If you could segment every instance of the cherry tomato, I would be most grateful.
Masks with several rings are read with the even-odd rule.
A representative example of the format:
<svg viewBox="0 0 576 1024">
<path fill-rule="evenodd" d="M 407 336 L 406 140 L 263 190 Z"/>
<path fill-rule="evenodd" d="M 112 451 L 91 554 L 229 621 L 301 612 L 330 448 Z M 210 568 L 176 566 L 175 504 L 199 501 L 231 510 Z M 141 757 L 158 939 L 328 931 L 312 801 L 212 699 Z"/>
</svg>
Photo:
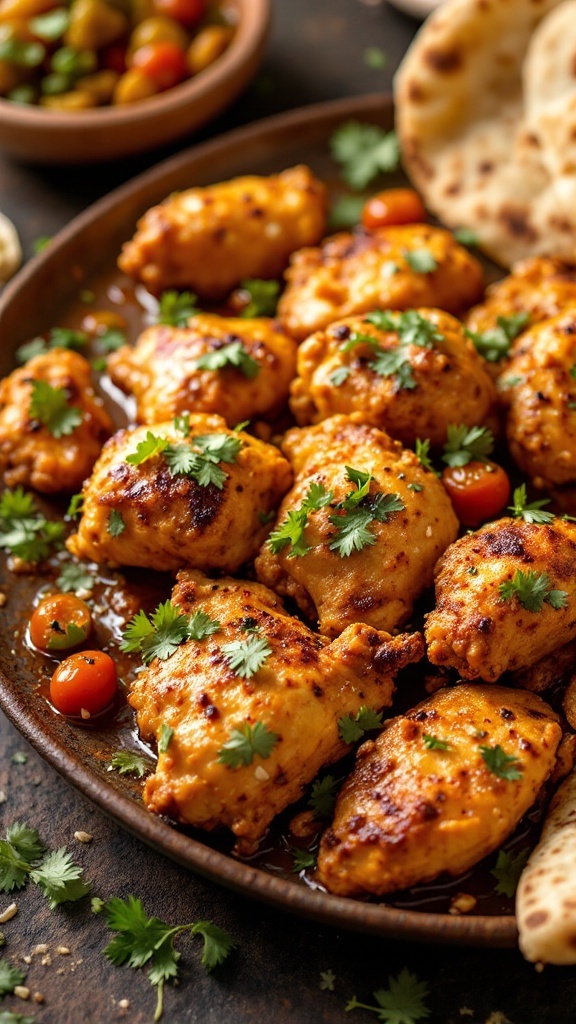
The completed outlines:
<svg viewBox="0 0 576 1024">
<path fill-rule="evenodd" d="M 71 594 L 53 594 L 41 600 L 32 614 L 29 625 L 30 638 L 35 647 L 44 651 L 64 650 L 75 647 L 84 642 L 90 633 L 92 625 L 90 610 L 84 601 Z"/>
<path fill-rule="evenodd" d="M 90 650 L 74 654 L 63 660 L 53 674 L 50 685 L 50 699 L 55 708 L 64 715 L 86 717 L 97 714 L 109 706 L 117 692 L 117 674 L 115 664 L 111 657 L 103 652 Z"/>
<path fill-rule="evenodd" d="M 206 0 L 154 0 L 154 7 L 159 14 L 164 15 L 175 20 L 188 28 L 193 28 L 202 18 L 206 10 Z"/>
<path fill-rule="evenodd" d="M 148 44 L 134 51 L 131 60 L 132 66 L 154 81 L 160 90 L 171 88 L 186 78 L 188 74 L 186 56 L 183 50 L 172 42 L 165 41 L 152 44 Z"/>
<path fill-rule="evenodd" d="M 508 476 L 505 470 L 496 463 L 473 461 L 462 467 L 447 467 L 442 474 L 442 481 L 448 493 L 457 516 L 461 523 L 466 526 L 476 526 L 500 512 L 509 503 L 511 490 Z"/>
<path fill-rule="evenodd" d="M 369 198 L 362 209 L 362 224 L 369 230 L 387 226 L 426 222 L 426 211 L 420 198 L 416 192 L 410 189 L 397 188 L 382 191 Z"/>
</svg>

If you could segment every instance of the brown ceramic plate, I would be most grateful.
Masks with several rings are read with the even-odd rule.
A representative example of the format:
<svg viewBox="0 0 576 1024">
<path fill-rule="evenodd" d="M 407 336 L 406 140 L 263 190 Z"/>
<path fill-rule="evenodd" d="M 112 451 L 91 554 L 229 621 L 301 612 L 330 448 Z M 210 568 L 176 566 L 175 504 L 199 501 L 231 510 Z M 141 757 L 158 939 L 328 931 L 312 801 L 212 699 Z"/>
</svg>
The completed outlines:
<svg viewBox="0 0 576 1024">
<path fill-rule="evenodd" d="M 452 916 L 447 913 L 451 895 L 475 885 L 473 872 L 467 878 L 414 891 L 392 903 L 371 903 L 335 897 L 311 888 L 264 858 L 251 864 L 236 860 L 211 836 L 187 834 L 144 810 L 138 781 L 106 771 L 111 755 L 119 747 L 118 722 L 87 730 L 72 724 L 52 711 L 38 687 L 38 666 L 25 657 L 22 635 L 38 582 L 34 577 L 6 575 L 0 580 L 10 591 L 8 603 L 0 612 L 3 622 L 0 638 L 0 705 L 19 731 L 50 764 L 108 815 L 146 842 L 188 868 L 254 898 L 325 923 L 388 936 L 492 946 L 514 945 L 517 927 L 509 905 L 493 900 L 494 880 L 485 868 L 485 894 L 478 899 L 478 908 L 486 908 L 481 916 Z M 335 127 L 350 118 L 392 127 L 393 115 L 391 98 L 379 95 L 329 103 L 285 114 L 237 131 L 172 158 L 111 194 L 73 221 L 42 254 L 30 262 L 6 290 L 0 306 L 0 373 L 7 374 L 12 368 L 15 347 L 52 326 L 77 323 L 78 290 L 89 287 L 101 296 L 123 280 L 114 266 L 122 242 L 132 235 L 138 215 L 176 189 L 210 183 L 244 173 L 269 173 L 305 161 L 327 182 L 338 183 L 338 172 L 330 157 L 328 141 Z M 125 742 L 130 742 L 128 708 L 119 715 Z"/>
</svg>

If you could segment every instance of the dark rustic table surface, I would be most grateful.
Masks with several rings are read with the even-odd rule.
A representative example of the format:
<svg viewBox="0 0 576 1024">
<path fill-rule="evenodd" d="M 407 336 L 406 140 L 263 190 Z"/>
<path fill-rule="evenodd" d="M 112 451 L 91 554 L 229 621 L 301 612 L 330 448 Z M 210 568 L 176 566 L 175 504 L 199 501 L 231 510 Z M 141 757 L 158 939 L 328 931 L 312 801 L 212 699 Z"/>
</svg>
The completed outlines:
<svg viewBox="0 0 576 1024">
<path fill-rule="evenodd" d="M 0 823 L 4 826 L 19 818 L 38 828 L 50 849 L 68 845 L 101 897 L 137 895 L 150 913 L 174 924 L 209 919 L 232 932 L 238 947 L 223 968 L 206 976 L 191 940 L 181 938 L 180 985 L 166 987 L 164 1021 L 209 1024 L 260 1022 L 308 1024 L 375 1020 L 368 1010 L 344 1011 L 351 996 L 370 1004 L 373 993 L 406 966 L 428 985 L 431 1024 L 506 1024 L 569 1024 L 576 1016 L 576 969 L 547 968 L 540 974 L 515 951 L 492 951 L 417 945 L 342 932 L 288 916 L 201 880 L 144 846 L 99 813 L 39 759 L 0 714 Z M 23 166 L 0 157 L 0 207 L 17 225 L 27 257 L 36 238 L 52 234 L 93 201 L 158 160 L 190 144 L 265 115 L 312 102 L 389 89 L 393 73 L 418 25 L 380 0 L 273 0 L 273 25 L 263 66 L 257 79 L 229 111 L 201 133 L 159 153 L 96 168 L 69 169 Z M 103 1024 L 110 1021 L 148 1022 L 153 1020 L 156 996 L 144 972 L 112 966 L 101 953 L 108 940 L 103 917 L 91 914 L 88 899 L 51 911 L 36 887 L 30 886 L 15 895 L 18 913 L 0 928 L 5 938 L 4 956 L 27 972 L 28 1003 L 11 994 L 0 1000 L 0 1016 L 7 1010 L 33 1017 L 41 1024 Z M 372 67 L 367 52 L 371 47 L 387 53 L 385 68 Z M 92 834 L 91 844 L 82 844 L 73 837 L 78 830 Z M 0 896 L 0 915 L 13 897 Z M 327 971 L 334 980 L 326 987 Z"/>
</svg>

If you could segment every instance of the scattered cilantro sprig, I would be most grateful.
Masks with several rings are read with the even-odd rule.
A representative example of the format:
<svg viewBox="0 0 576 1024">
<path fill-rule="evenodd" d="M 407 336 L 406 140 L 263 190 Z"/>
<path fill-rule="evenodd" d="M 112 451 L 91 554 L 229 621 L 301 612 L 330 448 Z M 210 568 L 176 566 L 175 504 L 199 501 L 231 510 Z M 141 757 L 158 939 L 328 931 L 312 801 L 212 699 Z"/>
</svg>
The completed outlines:
<svg viewBox="0 0 576 1024">
<path fill-rule="evenodd" d="M 9 892 L 23 887 L 29 878 L 39 886 L 53 909 L 61 903 L 79 900 L 89 891 L 90 886 L 82 877 L 82 869 L 74 864 L 70 856 L 64 848 L 48 853 L 37 831 L 20 822 L 15 822 L 6 830 L 6 838 L 0 841 L 0 892 Z"/>
<path fill-rule="evenodd" d="M 497 362 L 507 356 L 513 342 L 530 323 L 530 315 L 527 311 L 507 316 L 498 316 L 496 326 L 480 333 L 466 330 L 466 334 L 472 341 L 479 354 L 489 362 Z"/>
<path fill-rule="evenodd" d="M 530 612 L 540 612 L 546 603 L 556 610 L 564 608 L 567 604 L 568 596 L 566 591 L 553 588 L 550 578 L 546 573 L 541 573 L 531 570 L 525 573 L 521 570 L 516 570 L 511 580 L 507 580 L 499 585 L 500 601 L 510 600 L 516 597 L 522 606 Z"/>
<path fill-rule="evenodd" d="M 411 250 L 405 250 L 403 254 L 408 265 L 414 272 L 426 275 L 434 272 L 438 267 L 437 261 L 430 249 L 423 247 L 422 248 Z"/>
<path fill-rule="evenodd" d="M 369 334 L 354 331 L 341 345 L 343 353 L 351 352 L 357 345 L 368 345 L 372 348 L 374 355 L 368 365 L 377 374 L 384 377 L 395 376 L 400 387 L 404 389 L 414 389 L 416 385 L 410 362 L 409 344 L 430 349 L 444 339 L 435 324 L 414 310 L 399 313 L 377 310 L 367 315 L 364 321 L 383 331 L 397 333 L 398 345 L 391 349 L 383 349 L 377 338 Z M 350 371 L 348 367 L 339 367 L 331 377 L 331 383 L 338 387 L 346 379 Z"/>
<path fill-rule="evenodd" d="M 233 769 L 243 766 L 249 766 L 256 755 L 265 760 L 270 756 L 280 737 L 259 720 L 252 727 L 248 722 L 237 728 L 231 730 L 230 737 L 223 745 L 218 754 L 218 762 L 224 764 Z"/>
<path fill-rule="evenodd" d="M 199 610 L 191 617 L 184 614 L 168 600 L 158 605 L 153 613 L 149 616 L 142 610 L 135 614 L 123 632 L 120 649 L 125 652 L 141 652 L 144 663 L 149 664 L 156 656 L 160 660 L 166 660 L 171 657 L 179 646 L 187 639 L 202 640 L 218 631 L 220 623 Z"/>
<path fill-rule="evenodd" d="M 468 427 L 464 425 L 450 424 L 447 429 L 447 440 L 444 445 L 442 461 L 451 467 L 459 467 L 467 465 L 472 461 L 487 461 L 487 457 L 492 453 L 494 445 L 494 436 L 488 428 L 479 426 Z"/>
<path fill-rule="evenodd" d="M 132 751 L 124 750 L 118 750 L 112 757 L 107 769 L 107 771 L 116 771 L 120 774 L 134 773 L 140 779 L 151 770 L 151 766 L 147 760 L 142 756 Z"/>
<path fill-rule="evenodd" d="M 167 463 L 171 475 L 184 475 L 192 477 L 200 486 L 214 485 L 219 489 L 223 488 L 227 475 L 218 463 L 231 464 L 235 462 L 243 444 L 240 438 L 232 437 L 225 433 L 219 433 L 200 435 L 181 443 L 173 444 L 166 438 L 155 435 L 148 430 L 144 439 L 137 444 L 136 451 L 126 456 L 126 462 L 137 467 L 157 455 L 162 455 Z"/>
<path fill-rule="evenodd" d="M 516 756 L 507 754 L 499 744 L 493 747 L 486 745 L 479 746 L 480 752 L 483 759 L 490 772 L 498 777 L 507 781 L 515 781 L 522 778 L 523 767 L 521 762 Z"/>
<path fill-rule="evenodd" d="M 495 867 L 489 872 L 497 879 L 497 884 L 495 887 L 495 893 L 512 898 L 515 896 L 516 891 L 520 877 L 529 858 L 530 852 L 529 848 L 524 848 L 515 855 L 502 850 L 499 851 Z"/>
<path fill-rule="evenodd" d="M 62 593 L 75 592 L 79 590 L 92 590 L 94 586 L 95 582 L 93 575 L 88 571 L 84 565 L 75 562 L 71 562 L 64 565 L 59 575 L 56 580 L 56 585 Z"/>
<path fill-rule="evenodd" d="M 552 522 L 555 517 L 553 513 L 542 510 L 544 506 L 550 504 L 550 499 L 543 499 L 528 503 L 526 485 L 522 484 L 515 488 L 513 494 L 513 504 L 507 507 L 514 517 L 521 518 L 527 523 L 544 524 Z"/>
<path fill-rule="evenodd" d="M 198 358 L 195 363 L 196 368 L 204 370 L 215 371 L 231 367 L 240 371 L 245 378 L 252 380 L 260 373 L 261 367 L 260 363 L 252 357 L 241 340 L 237 339 L 219 348 L 206 353 Z"/>
<path fill-rule="evenodd" d="M 88 343 L 88 336 L 86 332 L 63 327 L 54 327 L 49 331 L 47 339 L 41 336 L 36 337 L 20 346 L 15 353 L 17 362 L 21 364 L 25 363 L 36 356 L 55 348 L 63 348 L 78 351 L 85 349 Z"/>
<path fill-rule="evenodd" d="M 37 379 L 32 382 L 31 397 L 29 407 L 29 418 L 45 426 L 56 439 L 70 435 L 83 422 L 83 414 L 80 408 L 69 404 L 65 388 L 51 386 L 46 380 Z"/>
<path fill-rule="evenodd" d="M 0 959 L 0 997 L 14 992 L 14 988 L 24 982 L 26 976 L 25 973 L 14 966 L 4 959 Z"/>
<path fill-rule="evenodd" d="M 389 173 L 397 169 L 400 161 L 400 147 L 395 131 L 387 132 L 377 126 L 354 121 L 350 121 L 341 125 L 332 135 L 330 141 L 331 152 L 334 159 L 342 168 L 342 176 L 353 190 L 362 190 L 381 172 Z"/>
<path fill-rule="evenodd" d="M 243 679 L 250 679 L 262 668 L 268 658 L 273 652 L 265 637 L 253 635 L 244 641 L 233 641 L 222 645 L 221 650 L 229 667 L 234 674 Z"/>
<path fill-rule="evenodd" d="M 186 327 L 190 318 L 197 314 L 199 310 L 196 305 L 197 296 L 189 291 L 179 292 L 172 290 L 162 292 L 159 302 L 157 317 L 158 323 L 176 327 Z"/>
<path fill-rule="evenodd" d="M 304 531 L 308 522 L 308 514 L 327 506 L 333 499 L 333 491 L 327 491 L 322 483 L 313 480 L 299 508 L 288 512 L 287 517 L 270 535 L 267 542 L 273 553 L 277 553 L 287 546 L 291 549 L 288 554 L 289 558 L 299 557 L 308 553 L 312 549 L 304 542 Z"/>
<path fill-rule="evenodd" d="M 358 711 L 354 717 L 349 715 L 341 717 L 338 721 L 338 729 L 340 737 L 345 743 L 353 743 L 362 738 L 366 732 L 380 728 L 382 724 L 382 713 L 378 712 L 374 709 L 363 705 Z"/>
<path fill-rule="evenodd" d="M 336 800 L 337 790 L 340 784 L 340 780 L 336 780 L 332 775 L 327 775 L 320 779 L 315 781 L 312 786 L 308 803 L 316 818 L 330 818 L 333 812 Z"/>
<path fill-rule="evenodd" d="M 356 485 L 356 490 L 351 490 L 344 500 L 335 506 L 335 513 L 329 517 L 330 523 L 336 527 L 336 533 L 329 545 L 330 550 L 335 551 L 342 557 L 348 557 L 354 552 L 376 543 L 376 537 L 369 528 L 372 522 L 376 521 L 384 523 L 388 521 L 391 515 L 406 508 L 398 494 L 385 495 L 380 492 L 372 495 L 369 493 L 372 475 L 346 466 L 347 479 Z"/>
<path fill-rule="evenodd" d="M 274 280 L 252 279 L 246 279 L 241 282 L 240 287 L 242 291 L 247 293 L 249 300 L 240 313 L 243 318 L 270 317 L 275 316 L 280 289 L 279 281 Z"/>
<path fill-rule="evenodd" d="M 345 1008 L 346 1012 L 359 1008 L 376 1013 L 378 1020 L 390 1024 L 413 1024 L 430 1016 L 430 1012 L 425 1001 L 428 995 L 428 986 L 426 982 L 421 981 L 405 967 L 396 978 L 388 977 L 388 988 L 378 990 L 373 993 L 377 1005 L 369 1005 L 358 1001 L 354 995 Z"/>
<path fill-rule="evenodd" d="M 431 734 L 423 734 L 422 738 L 425 746 L 429 750 L 435 750 L 446 751 L 450 750 L 452 746 L 450 742 L 441 739 Z"/>
<path fill-rule="evenodd" d="M 0 499 L 0 547 L 26 562 L 36 564 L 44 561 L 57 549 L 61 547 L 64 535 L 64 524 L 46 519 L 36 506 L 33 496 L 19 486 L 14 490 L 5 490 Z"/>
</svg>

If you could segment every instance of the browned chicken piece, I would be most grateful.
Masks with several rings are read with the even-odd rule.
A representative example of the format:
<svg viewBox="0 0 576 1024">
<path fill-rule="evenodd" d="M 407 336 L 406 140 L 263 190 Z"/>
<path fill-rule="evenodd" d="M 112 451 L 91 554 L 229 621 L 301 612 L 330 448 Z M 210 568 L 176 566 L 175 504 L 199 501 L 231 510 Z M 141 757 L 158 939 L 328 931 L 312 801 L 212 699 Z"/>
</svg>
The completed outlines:
<svg viewBox="0 0 576 1024">
<path fill-rule="evenodd" d="M 228 430 L 222 417 L 199 414 L 189 416 L 189 429 L 179 430 L 174 423 L 157 424 L 153 433 L 145 427 L 119 431 L 107 442 L 89 480 L 84 484 L 82 516 L 77 531 L 66 544 L 75 556 L 114 566 L 131 565 L 166 571 L 187 566 L 233 572 L 254 556 L 269 530 L 268 518 L 293 480 L 290 466 L 278 449 L 245 433 Z"/>
<path fill-rule="evenodd" d="M 282 448 L 294 467 L 295 483 L 280 507 L 276 528 L 255 561 L 258 578 L 280 594 L 293 598 L 310 621 L 318 621 L 320 634 L 335 637 L 351 623 L 361 621 L 379 629 L 394 630 L 409 618 L 416 598 L 432 583 L 434 563 L 458 533 L 458 523 L 445 490 L 433 473 L 424 469 L 415 455 L 374 427 L 354 423 L 345 416 L 336 416 L 308 429 L 293 429 L 286 434 Z M 301 539 L 276 541 L 274 533 L 295 519 L 302 524 Z M 355 497 L 364 485 L 364 496 Z"/>
<path fill-rule="evenodd" d="M 502 518 L 460 539 L 448 548 L 435 569 L 436 607 L 427 617 L 425 634 L 428 646 L 428 656 L 432 664 L 456 668 L 465 678 L 495 681 L 505 672 L 528 668 L 545 656 L 576 637 L 576 526 L 557 518 L 548 524 L 528 523 L 520 519 Z"/>
<path fill-rule="evenodd" d="M 355 420 L 379 427 L 408 446 L 413 446 L 417 438 L 428 438 L 434 446 L 441 446 L 446 439 L 448 425 L 456 423 L 471 426 L 484 423 L 494 413 L 497 398 L 495 388 L 474 348 L 457 319 L 439 310 L 422 308 L 404 313 L 374 313 L 365 318 L 358 316 L 339 321 L 307 338 L 298 351 L 298 376 L 291 386 L 291 408 L 299 424 L 316 423 L 336 413 L 350 414 Z"/>
<path fill-rule="evenodd" d="M 548 654 L 527 669 L 520 670 L 512 676 L 511 681 L 513 685 L 522 687 L 536 693 L 541 693 L 567 680 L 572 674 L 576 660 L 576 639 Z M 576 729 L 576 720 L 574 726 Z"/>
<path fill-rule="evenodd" d="M 166 421 L 185 412 L 219 413 L 231 428 L 243 421 L 261 417 L 272 417 L 281 411 L 287 400 L 290 382 L 295 375 L 296 345 L 272 319 L 234 319 L 199 313 L 183 329 L 161 324 L 147 328 L 140 336 L 135 347 L 125 346 L 110 355 L 107 369 L 115 384 L 136 396 L 138 421 L 149 424 Z"/>
<path fill-rule="evenodd" d="M 477 334 L 499 330 L 499 318 L 513 318 L 526 313 L 525 322 L 521 321 L 515 327 L 512 323 L 513 335 L 556 315 L 571 305 L 576 305 L 576 263 L 570 263 L 558 258 L 536 257 L 517 262 L 508 276 L 488 287 L 485 300 L 468 312 L 465 322 L 468 329 Z M 496 375 L 507 367 L 507 355 L 503 351 L 502 358 L 488 363 L 487 369 L 492 375 Z"/>
<path fill-rule="evenodd" d="M 422 306 L 437 307 L 456 314 L 478 300 L 483 293 L 483 272 L 480 264 L 449 232 L 426 224 L 381 228 L 372 232 L 340 233 L 325 240 L 319 248 L 308 248 L 294 254 L 286 274 L 288 285 L 279 303 L 278 314 L 287 331 L 300 340 L 341 318 L 378 309 L 405 310 Z"/>
<path fill-rule="evenodd" d="M 100 398 L 96 396 L 92 386 L 90 365 L 84 357 L 71 350 L 56 348 L 33 358 L 0 382 L 0 469 L 8 486 L 30 486 L 43 493 L 76 492 L 91 471 L 106 438 L 112 433 L 114 426 Z"/>
<path fill-rule="evenodd" d="M 222 299 L 246 278 L 280 278 L 292 252 L 302 247 L 315 244 L 321 239 L 325 229 L 327 204 L 325 187 L 306 166 L 298 166 L 269 177 L 248 176 L 202 188 L 192 188 L 169 197 L 163 203 L 148 210 L 139 222 L 134 238 L 125 244 L 118 262 L 121 270 L 141 283 L 156 296 L 166 289 L 190 288 L 206 299 Z"/>
<path fill-rule="evenodd" d="M 512 831 L 534 801 L 551 772 L 562 733 L 557 716 L 536 694 L 499 687 L 463 685 L 441 690 L 403 716 L 390 720 L 376 740 L 363 744 L 358 751 L 356 767 L 339 794 L 333 824 L 322 837 L 318 862 L 318 879 L 332 894 L 355 896 L 365 893 L 381 895 L 433 879 L 445 871 L 456 877 L 496 849 Z"/>
<path fill-rule="evenodd" d="M 391 704 L 395 673 L 406 664 L 419 660 L 424 652 L 421 634 L 392 637 L 362 624 L 352 625 L 331 645 L 285 612 L 279 598 L 260 584 L 227 578 L 213 581 L 196 572 L 180 572 L 171 601 L 187 616 L 202 612 L 219 625 L 216 632 L 204 639 L 187 641 L 166 661 L 155 660 L 136 678 L 130 697 L 143 738 L 159 740 L 164 726 L 174 730 L 166 751 L 160 751 L 156 772 L 146 781 L 144 797 L 149 810 L 207 830 L 226 825 L 236 834 L 238 852 L 250 854 L 275 815 L 302 795 L 321 767 L 342 757 L 349 749 L 339 735 L 338 719 L 348 715 L 354 718 L 363 706 L 381 709 Z M 259 645 L 264 650 L 250 678 L 245 664 L 234 664 L 227 645 Z M 230 750 L 230 743 L 243 737 L 245 757 Z"/>
<path fill-rule="evenodd" d="M 576 380 L 573 375 L 576 358 L 576 305 L 574 308 L 539 324 L 527 331 L 515 342 L 507 369 L 498 380 L 502 400 L 506 407 L 506 430 L 510 451 L 519 468 L 530 477 L 537 488 L 550 490 L 576 485 Z"/>
</svg>

